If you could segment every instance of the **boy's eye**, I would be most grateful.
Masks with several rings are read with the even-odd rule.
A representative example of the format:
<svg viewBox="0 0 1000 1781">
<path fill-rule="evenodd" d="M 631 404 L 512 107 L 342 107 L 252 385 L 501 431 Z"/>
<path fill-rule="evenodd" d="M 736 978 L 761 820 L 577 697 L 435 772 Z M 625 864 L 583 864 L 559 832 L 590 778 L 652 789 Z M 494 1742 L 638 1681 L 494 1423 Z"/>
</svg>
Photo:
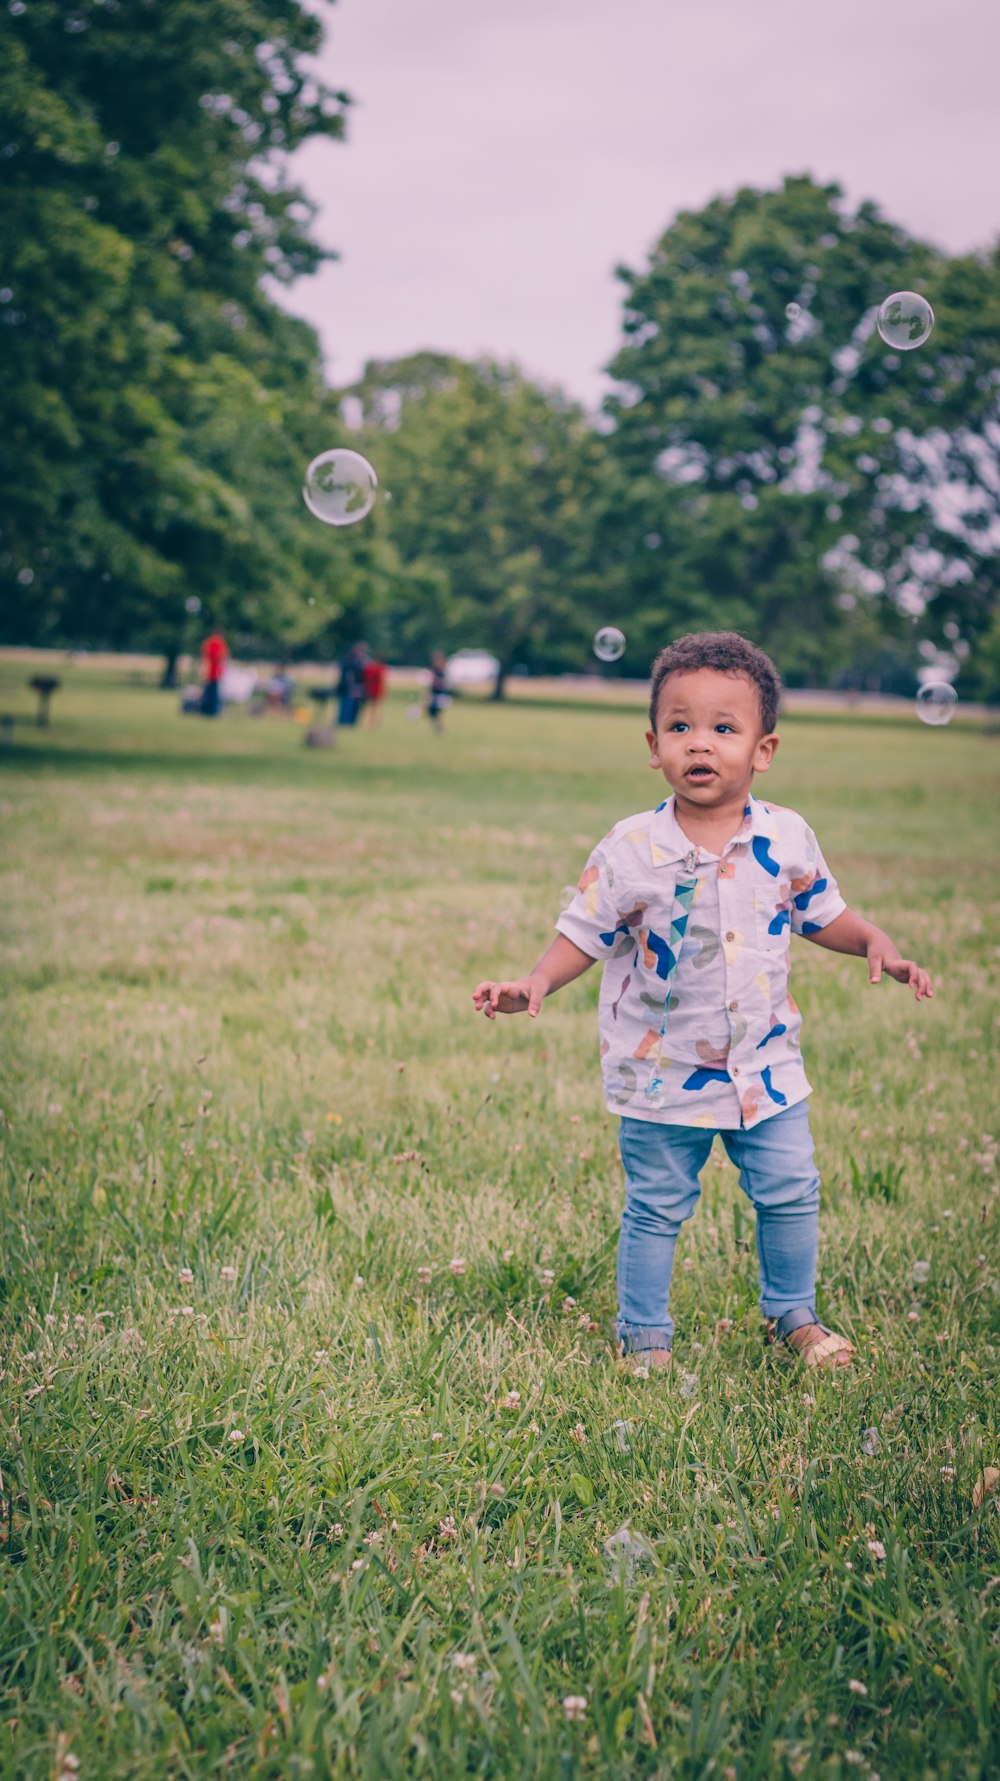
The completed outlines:
<svg viewBox="0 0 1000 1781">
<path fill-rule="evenodd" d="M 688 726 L 684 721 L 677 720 L 668 727 L 671 732 L 683 732 L 687 730 Z"/>
<path fill-rule="evenodd" d="M 720 733 L 733 733 L 733 726 L 727 723 L 721 723 L 715 726 L 716 730 Z"/>
</svg>

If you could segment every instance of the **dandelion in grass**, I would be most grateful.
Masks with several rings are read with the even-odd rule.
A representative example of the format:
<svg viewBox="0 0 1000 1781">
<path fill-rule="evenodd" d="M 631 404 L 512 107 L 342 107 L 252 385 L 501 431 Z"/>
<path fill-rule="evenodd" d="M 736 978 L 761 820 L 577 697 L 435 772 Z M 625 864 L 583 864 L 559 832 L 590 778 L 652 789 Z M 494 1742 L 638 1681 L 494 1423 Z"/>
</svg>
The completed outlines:
<svg viewBox="0 0 1000 1781">
<path fill-rule="evenodd" d="M 568 1721 L 580 1721 L 585 1718 L 588 1708 L 588 1697 L 581 1695 L 569 1695 L 563 1698 L 562 1704 L 565 1717 Z"/>
<path fill-rule="evenodd" d="M 453 1257 L 449 1264 L 449 1268 L 451 1273 L 456 1276 L 465 1275 L 467 1266 L 465 1258 L 461 1257 Z"/>
<path fill-rule="evenodd" d="M 861 1697 L 866 1697 L 868 1694 L 867 1686 L 860 1680 L 852 1678 L 848 1680 L 847 1687 L 850 1692 Z"/>
<path fill-rule="evenodd" d="M 193 1270 L 186 1266 L 179 1269 L 177 1277 L 180 1284 L 189 1284 L 193 1283 L 194 1277 Z"/>
</svg>

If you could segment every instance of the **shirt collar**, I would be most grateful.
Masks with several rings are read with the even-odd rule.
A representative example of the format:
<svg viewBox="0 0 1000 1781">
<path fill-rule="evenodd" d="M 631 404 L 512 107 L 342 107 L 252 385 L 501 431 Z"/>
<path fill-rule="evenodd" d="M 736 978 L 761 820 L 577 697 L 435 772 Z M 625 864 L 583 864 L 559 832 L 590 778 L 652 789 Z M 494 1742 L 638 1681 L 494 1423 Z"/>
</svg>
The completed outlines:
<svg viewBox="0 0 1000 1781">
<path fill-rule="evenodd" d="M 674 794 L 670 794 L 654 812 L 650 828 L 650 847 L 651 861 L 654 867 L 678 864 L 697 853 L 697 846 L 682 830 L 676 818 Z M 743 826 L 727 845 L 726 850 L 757 835 L 773 836 L 773 823 L 767 807 L 751 793 L 748 797 Z"/>
</svg>

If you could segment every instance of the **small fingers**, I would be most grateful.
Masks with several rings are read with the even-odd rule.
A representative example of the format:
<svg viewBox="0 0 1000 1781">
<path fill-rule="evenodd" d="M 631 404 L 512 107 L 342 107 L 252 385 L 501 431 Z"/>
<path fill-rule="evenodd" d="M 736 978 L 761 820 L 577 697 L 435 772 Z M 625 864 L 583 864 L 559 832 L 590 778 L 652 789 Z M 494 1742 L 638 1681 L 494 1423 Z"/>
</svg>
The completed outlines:
<svg viewBox="0 0 1000 1781">
<path fill-rule="evenodd" d="M 883 964 L 883 959 L 881 954 L 875 953 L 871 953 L 868 958 L 870 978 L 870 984 L 876 984 L 881 980 Z"/>
</svg>

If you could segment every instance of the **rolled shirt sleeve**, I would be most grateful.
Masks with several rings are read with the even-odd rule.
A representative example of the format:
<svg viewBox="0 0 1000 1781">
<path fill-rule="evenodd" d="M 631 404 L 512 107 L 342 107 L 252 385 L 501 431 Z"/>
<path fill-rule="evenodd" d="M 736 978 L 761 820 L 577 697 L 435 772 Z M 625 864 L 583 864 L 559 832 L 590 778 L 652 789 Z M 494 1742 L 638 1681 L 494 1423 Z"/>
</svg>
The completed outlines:
<svg viewBox="0 0 1000 1781">
<path fill-rule="evenodd" d="M 826 863 L 813 830 L 806 828 L 806 869 L 801 876 L 792 879 L 790 920 L 792 931 L 800 936 L 808 936 L 829 926 L 847 907 L 834 877 Z"/>
<path fill-rule="evenodd" d="M 622 898 L 624 887 L 617 861 L 612 856 L 613 831 L 591 852 L 580 878 L 575 896 L 556 922 L 556 929 L 594 960 L 608 960 L 629 949 L 633 943 Z"/>
</svg>

